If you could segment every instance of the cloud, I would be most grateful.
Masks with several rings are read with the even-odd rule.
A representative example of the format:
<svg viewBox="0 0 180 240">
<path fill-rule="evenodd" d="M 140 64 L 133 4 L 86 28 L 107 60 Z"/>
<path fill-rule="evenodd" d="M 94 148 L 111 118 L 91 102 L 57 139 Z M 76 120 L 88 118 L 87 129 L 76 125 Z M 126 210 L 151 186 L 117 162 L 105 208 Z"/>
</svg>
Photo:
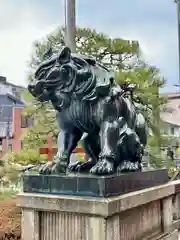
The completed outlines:
<svg viewBox="0 0 180 240">
<path fill-rule="evenodd" d="M 159 25 L 159 30 L 158 32 L 158 28 L 151 31 L 150 32 L 148 28 L 144 29 L 138 29 L 137 28 L 135 32 L 128 30 L 130 31 L 123 31 L 122 36 L 126 39 L 138 39 L 142 51 L 143 57 L 148 63 L 157 67 L 161 69 L 161 75 L 164 76 L 167 81 L 166 84 L 166 88 L 164 88 L 164 91 L 176 91 L 177 89 L 173 87 L 173 84 L 177 84 L 178 82 L 178 62 L 177 39 L 177 33 L 176 29 L 170 28 L 172 29 L 168 29 L 168 36 L 165 30 L 164 32 Z"/>
<path fill-rule="evenodd" d="M 32 48 L 32 43 L 38 38 L 43 36 L 54 28 L 53 25 L 46 24 L 45 20 L 39 16 L 33 8 L 27 5 L 20 7 L 15 5 L 15 1 L 11 3 L 12 2 L 5 0 L 7 1 L 3 1 L 3 8 L 0 8 L 0 61 L 0 74 L 6 76 L 8 80 L 17 84 L 24 85 L 27 77 L 27 62 L 29 58 Z"/>
<path fill-rule="evenodd" d="M 172 88 L 172 85 L 178 81 L 178 52 L 177 29 L 177 20 L 176 5 L 172 1 L 166 0 L 128 0 L 121 3 L 117 0 L 114 0 L 113 5 L 113 11 L 109 11 L 112 6 L 112 2 L 107 2 L 103 6 L 103 11 L 101 11 L 101 6 L 96 4 L 95 1 L 91 1 L 88 6 L 88 11 L 86 12 L 80 11 L 78 18 L 80 25 L 86 26 L 90 26 L 97 29 L 99 31 L 105 32 L 112 36 L 133 40 L 138 40 L 145 59 L 150 64 L 157 66 L 161 70 L 161 74 L 168 80 L 167 85 Z M 89 21 L 91 13 L 91 9 L 93 9 L 93 21 Z"/>
<path fill-rule="evenodd" d="M 94 28 L 98 31 L 106 33 L 112 36 L 139 41 L 144 57 L 150 64 L 158 66 L 161 70 L 163 75 L 168 79 L 169 86 L 176 82 L 178 77 L 177 29 L 176 16 L 176 7 L 170 0 L 131 0 L 123 1 L 123 5 L 120 0 L 114 0 L 113 3 L 108 1 L 104 5 L 102 10 L 102 0 L 97 1 L 93 0 L 85 0 L 81 1 L 77 1 L 77 26 Z M 0 15 L 0 74 L 7 76 L 8 80 L 18 84 L 24 84 L 27 76 L 27 64 L 32 48 L 32 44 L 36 39 L 44 36 L 58 25 L 60 25 L 64 22 L 63 5 L 63 1 L 56 0 L 52 0 L 50 5 L 48 0 L 41 1 L 31 0 L 20 0 L 16 1 L 12 0 L 0 0 Z M 92 10 L 93 12 L 93 22 L 92 19 Z M 109 10 L 113 7 L 113 11 Z"/>
</svg>

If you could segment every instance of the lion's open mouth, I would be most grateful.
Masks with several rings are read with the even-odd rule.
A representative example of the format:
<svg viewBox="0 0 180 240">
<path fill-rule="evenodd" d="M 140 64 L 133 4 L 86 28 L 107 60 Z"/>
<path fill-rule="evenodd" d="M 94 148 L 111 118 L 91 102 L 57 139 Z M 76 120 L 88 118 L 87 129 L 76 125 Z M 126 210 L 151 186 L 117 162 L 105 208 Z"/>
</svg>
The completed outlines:
<svg viewBox="0 0 180 240">
<path fill-rule="evenodd" d="M 45 87 L 44 88 L 45 84 L 45 80 L 44 82 L 43 80 L 36 83 L 37 84 L 32 84 L 32 83 L 28 85 L 28 91 L 36 98 L 40 101 L 42 102 L 50 100 L 48 99 L 49 97 L 49 93 Z"/>
</svg>

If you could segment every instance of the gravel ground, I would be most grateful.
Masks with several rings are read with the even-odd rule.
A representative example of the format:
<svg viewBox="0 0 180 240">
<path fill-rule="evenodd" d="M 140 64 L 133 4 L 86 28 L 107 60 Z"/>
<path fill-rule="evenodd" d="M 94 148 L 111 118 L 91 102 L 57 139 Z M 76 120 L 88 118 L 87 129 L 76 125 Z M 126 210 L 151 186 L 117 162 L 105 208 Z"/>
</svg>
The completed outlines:
<svg viewBox="0 0 180 240">
<path fill-rule="evenodd" d="M 20 240 L 21 230 L 21 213 L 20 208 L 16 207 L 16 198 L 14 197 L 6 197 L 8 198 L 0 199 L 0 240 L 4 240 L 6 239 L 13 240 L 18 239 Z"/>
</svg>

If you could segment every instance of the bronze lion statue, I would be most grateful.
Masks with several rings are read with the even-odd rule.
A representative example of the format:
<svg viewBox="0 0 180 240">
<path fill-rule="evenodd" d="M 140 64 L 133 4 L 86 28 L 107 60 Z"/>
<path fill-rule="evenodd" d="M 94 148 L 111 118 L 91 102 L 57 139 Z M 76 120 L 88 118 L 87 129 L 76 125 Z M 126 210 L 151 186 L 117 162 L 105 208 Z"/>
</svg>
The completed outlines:
<svg viewBox="0 0 180 240">
<path fill-rule="evenodd" d="M 141 164 L 144 148 L 147 142 L 147 131 L 145 119 L 137 107 L 132 98 L 133 87 L 129 85 L 123 88 L 116 84 L 114 80 L 114 74 L 105 67 L 94 60 L 93 58 L 72 53 L 68 47 L 64 47 L 58 54 L 53 55 L 51 50 L 47 50 L 44 61 L 39 66 L 34 75 L 35 81 L 28 86 L 30 93 L 40 101 L 43 102 L 50 101 L 56 111 L 56 117 L 60 129 L 59 138 L 60 146 L 57 154 L 53 161 L 42 166 L 40 170 L 40 174 L 57 174 L 66 173 L 67 170 L 71 172 L 84 172 L 99 175 L 111 174 L 118 172 L 141 171 Z M 84 162 L 79 161 L 70 165 L 70 158 L 72 151 L 76 148 L 84 133 L 87 134 L 82 143 L 85 153 L 89 157 L 88 161 Z"/>
</svg>

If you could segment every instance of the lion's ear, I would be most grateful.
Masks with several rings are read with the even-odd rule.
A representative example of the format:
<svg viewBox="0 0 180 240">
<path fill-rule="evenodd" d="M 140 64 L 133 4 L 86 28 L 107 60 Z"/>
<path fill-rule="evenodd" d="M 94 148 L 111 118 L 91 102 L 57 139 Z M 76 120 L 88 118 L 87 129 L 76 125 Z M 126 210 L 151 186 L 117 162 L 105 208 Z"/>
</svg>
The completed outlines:
<svg viewBox="0 0 180 240">
<path fill-rule="evenodd" d="M 45 60 L 49 58 L 53 55 L 53 51 L 50 43 L 48 43 L 45 50 L 43 54 L 43 59 Z"/>
<path fill-rule="evenodd" d="M 59 52 L 58 56 L 58 60 L 60 64 L 64 64 L 70 61 L 71 55 L 71 51 L 69 47 L 63 47 L 63 49 Z"/>
</svg>

